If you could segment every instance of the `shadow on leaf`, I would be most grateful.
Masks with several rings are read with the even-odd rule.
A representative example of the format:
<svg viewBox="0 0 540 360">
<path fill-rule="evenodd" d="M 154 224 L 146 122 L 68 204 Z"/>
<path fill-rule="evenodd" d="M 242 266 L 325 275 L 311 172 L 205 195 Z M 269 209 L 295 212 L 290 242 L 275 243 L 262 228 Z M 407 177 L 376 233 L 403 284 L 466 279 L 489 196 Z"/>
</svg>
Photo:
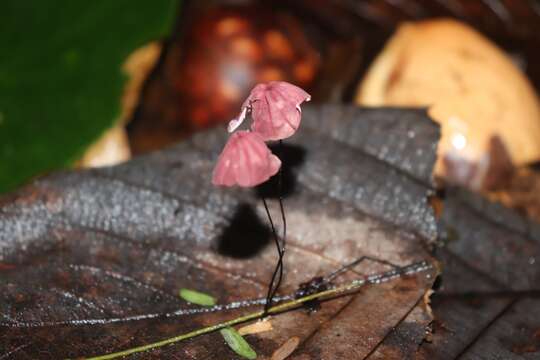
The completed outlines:
<svg viewBox="0 0 540 360">
<path fill-rule="evenodd" d="M 218 240 L 217 249 L 221 255 L 229 256 L 235 258 L 248 258 L 255 255 L 265 247 L 270 242 L 271 231 L 261 220 L 251 206 L 247 204 L 241 204 L 236 211 L 229 226 L 225 230 Z"/>
</svg>

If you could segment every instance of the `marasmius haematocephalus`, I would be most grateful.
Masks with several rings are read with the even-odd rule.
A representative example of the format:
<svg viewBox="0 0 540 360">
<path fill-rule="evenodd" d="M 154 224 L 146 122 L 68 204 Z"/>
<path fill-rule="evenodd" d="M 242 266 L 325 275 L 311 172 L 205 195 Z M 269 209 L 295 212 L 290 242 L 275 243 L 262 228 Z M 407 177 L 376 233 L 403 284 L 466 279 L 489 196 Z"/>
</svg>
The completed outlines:
<svg viewBox="0 0 540 360">
<path fill-rule="evenodd" d="M 230 186 L 253 187 L 263 183 L 278 172 L 278 184 L 279 202 L 283 226 L 283 234 L 280 241 L 270 214 L 266 200 L 263 195 L 262 200 L 270 223 L 278 253 L 278 261 L 269 284 L 265 307 L 265 312 L 271 307 L 273 299 L 281 283 L 283 275 L 283 258 L 284 254 L 287 228 L 282 196 L 281 165 L 281 160 L 272 153 L 264 141 L 279 141 L 279 147 L 282 148 L 282 140 L 291 136 L 298 130 L 301 120 L 301 103 L 310 100 L 310 95 L 302 89 L 286 82 L 278 81 L 255 85 L 242 107 L 241 112 L 238 118 L 231 120 L 228 126 L 228 131 L 232 134 L 219 157 L 213 173 L 212 183 L 217 186 Z M 233 133 L 244 121 L 249 112 L 252 117 L 252 123 L 250 129 Z"/>
<path fill-rule="evenodd" d="M 242 110 L 238 118 L 232 120 L 229 124 L 228 131 L 232 132 L 241 125 L 249 111 L 252 114 L 253 122 L 251 127 L 252 131 L 259 133 L 265 141 L 274 140 L 281 140 L 289 137 L 293 135 L 299 127 L 301 119 L 301 103 L 311 99 L 310 95 L 302 89 L 294 85 L 281 81 L 273 81 L 268 83 L 256 85 L 242 106 Z"/>
<path fill-rule="evenodd" d="M 265 143 L 263 139 L 258 133 L 249 131 L 239 131 L 232 134 L 219 157 L 213 173 L 212 181 L 214 185 L 223 186 L 231 186 L 238 185 L 244 187 L 252 187 L 263 183 L 278 172 L 281 166 L 281 162 L 279 158 L 273 154 Z"/>
</svg>

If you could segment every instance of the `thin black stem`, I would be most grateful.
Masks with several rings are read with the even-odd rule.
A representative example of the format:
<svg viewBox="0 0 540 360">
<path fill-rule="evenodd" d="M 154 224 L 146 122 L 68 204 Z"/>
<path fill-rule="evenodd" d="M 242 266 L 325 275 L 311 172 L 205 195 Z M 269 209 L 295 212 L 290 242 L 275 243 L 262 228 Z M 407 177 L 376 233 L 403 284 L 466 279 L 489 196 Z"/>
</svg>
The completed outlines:
<svg viewBox="0 0 540 360">
<path fill-rule="evenodd" d="M 279 240 L 279 237 L 275 228 L 268 206 L 267 201 L 263 195 L 262 199 L 265 210 L 267 214 L 273 235 L 275 244 L 278 252 L 278 262 L 275 268 L 270 281 L 267 294 L 264 310 L 265 316 L 268 312 L 269 307 L 270 308 L 272 304 L 272 300 L 276 292 L 275 288 L 279 287 L 279 281 L 275 287 L 274 285 L 277 273 L 282 271 L 282 262 L 283 254 Z"/>
<path fill-rule="evenodd" d="M 282 169 L 283 165 L 279 168 L 278 181 L 278 189 L 279 203 L 282 221 L 283 228 L 282 245 L 282 252 L 285 253 L 286 241 L 287 223 L 284 209 L 283 200 L 283 173 Z M 283 148 L 283 144 L 282 140 L 279 140 L 279 155 L 282 159 Z"/>
<path fill-rule="evenodd" d="M 280 286 L 283 278 L 284 269 L 284 265 L 283 261 L 285 253 L 285 248 L 286 224 L 284 220 L 284 216 L 282 198 L 281 200 L 281 196 L 279 199 L 280 207 L 284 229 L 283 236 L 281 240 L 281 245 L 278 249 L 279 253 L 279 257 L 278 264 L 275 269 L 279 269 L 279 273 L 277 281 L 275 286 L 270 297 L 271 301 L 275 297 Z"/>
<path fill-rule="evenodd" d="M 283 228 L 283 234 L 281 240 L 281 249 L 279 269 L 279 276 L 274 289 L 270 298 L 273 299 L 277 292 L 282 281 L 283 276 L 284 268 L 283 260 L 286 248 L 286 237 L 287 225 L 283 202 L 283 171 L 282 171 L 284 164 L 282 163 L 278 173 L 278 197 Z M 283 160 L 283 144 L 282 140 L 279 140 L 278 157 Z"/>
<path fill-rule="evenodd" d="M 272 304 L 273 298 L 275 297 L 283 279 L 284 267 L 283 261 L 286 245 L 286 237 L 287 225 L 283 202 L 283 179 L 283 173 L 282 169 L 284 165 L 282 164 L 278 173 L 278 196 L 282 222 L 283 226 L 283 233 L 281 241 L 281 245 L 271 217 L 265 198 L 263 196 L 263 202 L 267 215 L 269 219 L 278 253 L 278 262 L 275 268 L 269 285 L 266 304 L 265 305 L 265 315 Z M 283 160 L 283 143 L 280 139 L 279 144 L 278 157 Z"/>
</svg>

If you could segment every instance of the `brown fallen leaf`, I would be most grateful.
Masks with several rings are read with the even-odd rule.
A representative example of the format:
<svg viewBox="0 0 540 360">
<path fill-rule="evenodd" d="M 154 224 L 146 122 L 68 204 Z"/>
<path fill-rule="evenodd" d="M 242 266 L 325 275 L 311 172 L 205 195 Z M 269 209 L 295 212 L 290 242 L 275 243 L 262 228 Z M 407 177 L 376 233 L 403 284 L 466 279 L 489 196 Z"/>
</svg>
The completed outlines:
<svg viewBox="0 0 540 360">
<path fill-rule="evenodd" d="M 445 232 L 454 234 L 446 238 L 445 246 L 437 250 L 436 257 L 442 261 L 443 273 L 439 289 L 432 298 L 431 305 L 436 321 L 430 343 L 423 342 L 418 345 L 415 357 L 419 359 L 478 358 L 493 358 L 516 359 L 534 357 L 538 351 L 538 342 L 534 334 L 540 327 L 540 303 L 536 297 L 540 289 L 540 269 L 537 262 L 540 257 L 540 225 L 497 203 L 491 202 L 478 195 L 459 189 L 451 189 L 446 193 L 445 210 L 441 219 L 442 239 Z M 406 332 L 400 331 L 400 337 Z"/>
<path fill-rule="evenodd" d="M 295 336 L 289 339 L 278 348 L 272 355 L 271 360 L 283 360 L 290 356 L 298 346 L 300 343 L 300 338 L 299 338 Z"/>
<path fill-rule="evenodd" d="M 508 185 L 494 192 L 486 193 L 487 197 L 494 201 L 498 201 L 506 206 L 514 209 L 520 213 L 525 215 L 536 222 L 540 222 L 540 171 L 527 168 L 522 168 L 516 170 L 512 175 Z"/>
<path fill-rule="evenodd" d="M 227 320 L 258 309 L 241 307 L 219 312 L 199 313 L 177 296 L 178 289 L 187 288 L 213 295 L 224 303 L 263 297 L 276 260 L 259 195 L 275 196 L 272 186 L 253 191 L 214 188 L 209 181 L 212 168 L 228 134 L 218 130 L 197 136 L 173 148 L 136 159 L 116 167 L 54 174 L 40 179 L 20 191 L 0 199 L 0 261 L 16 267 L 2 270 L 3 295 L 0 299 L 0 356 L 48 359 L 87 357 L 142 345 Z M 419 261 L 435 262 L 424 246 L 436 238 L 435 220 L 426 196 L 433 191 L 430 176 L 439 128 L 419 110 L 367 110 L 337 105 L 304 109 L 303 129 L 287 142 L 281 155 L 285 165 L 286 207 L 289 230 L 286 276 L 280 294 L 294 294 L 299 284 L 330 272 L 365 254 L 403 265 Z M 268 358 L 293 335 L 301 340 L 293 356 L 353 359 L 368 357 L 414 310 L 413 326 L 424 330 L 431 319 L 421 306 L 437 275 L 436 267 L 379 284 L 366 285 L 354 294 L 323 302 L 315 314 L 300 309 L 271 317 L 273 330 L 245 337 L 259 356 Z M 141 359 L 180 358 L 193 359 L 234 358 L 234 354 L 223 342 L 219 333 L 213 333 L 140 355 Z M 334 281 L 339 284 L 364 275 L 391 270 L 389 266 L 367 261 Z M 271 210 L 278 219 L 278 206 L 272 201 Z M 410 351 L 406 343 L 396 347 Z"/>
</svg>

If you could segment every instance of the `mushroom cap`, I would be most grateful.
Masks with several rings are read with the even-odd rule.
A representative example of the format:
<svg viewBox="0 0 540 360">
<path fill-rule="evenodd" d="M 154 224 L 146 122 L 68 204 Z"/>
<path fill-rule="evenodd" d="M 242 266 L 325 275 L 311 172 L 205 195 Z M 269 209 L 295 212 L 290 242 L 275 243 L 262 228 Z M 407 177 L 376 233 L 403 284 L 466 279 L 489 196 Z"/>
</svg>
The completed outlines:
<svg viewBox="0 0 540 360">
<path fill-rule="evenodd" d="M 296 132 L 300 125 L 301 117 L 300 103 L 310 100 L 310 95 L 302 89 L 294 85 L 281 81 L 273 81 L 266 84 L 260 84 L 255 87 L 250 95 L 251 101 L 253 122 L 251 129 L 260 134 L 266 141 L 271 140 L 279 140 L 287 138 L 291 136 Z"/>
<path fill-rule="evenodd" d="M 237 131 L 229 137 L 229 139 L 219 157 L 213 173 L 212 183 L 217 186 L 232 186 L 237 185 L 243 187 L 252 187 L 261 184 L 277 173 L 281 165 L 280 159 L 272 154 L 260 135 L 256 133 L 248 131 Z"/>
</svg>

